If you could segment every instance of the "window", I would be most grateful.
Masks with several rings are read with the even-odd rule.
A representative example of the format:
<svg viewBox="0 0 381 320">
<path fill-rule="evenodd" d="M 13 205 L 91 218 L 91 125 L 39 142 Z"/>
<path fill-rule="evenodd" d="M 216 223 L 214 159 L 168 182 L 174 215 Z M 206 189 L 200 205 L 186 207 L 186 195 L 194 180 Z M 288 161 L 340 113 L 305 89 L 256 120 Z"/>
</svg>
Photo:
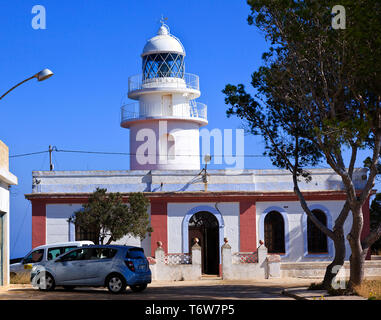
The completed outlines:
<svg viewBox="0 0 381 320">
<path fill-rule="evenodd" d="M 166 77 L 171 77 L 184 78 L 184 57 L 182 54 L 170 53 L 159 53 L 147 55 L 143 57 L 143 80 Z"/>
<path fill-rule="evenodd" d="M 76 246 L 74 247 L 64 247 L 61 254 L 65 253 L 73 249 L 78 248 Z"/>
<path fill-rule="evenodd" d="M 48 254 L 47 259 L 50 260 L 56 259 L 58 256 L 73 249 L 78 248 L 75 246 L 76 247 L 70 246 L 72 247 L 61 247 L 49 248 L 48 250 Z"/>
<path fill-rule="evenodd" d="M 37 263 L 41 261 L 43 259 L 44 249 L 40 249 L 32 252 L 23 260 L 23 264 L 33 263 Z"/>
<path fill-rule="evenodd" d="M 279 212 L 275 211 L 270 211 L 266 216 L 264 222 L 265 244 L 267 248 L 269 253 L 285 253 L 285 242 L 284 225 L 284 221 L 282 216 Z"/>
<path fill-rule="evenodd" d="M 47 258 L 48 260 L 52 260 L 58 257 L 61 253 L 61 249 L 59 248 L 50 248 L 49 250 L 48 248 L 48 253 Z"/>
<path fill-rule="evenodd" d="M 319 253 L 328 253 L 327 244 L 327 236 L 313 223 L 309 217 L 307 217 L 307 229 L 308 249 L 308 253 L 316 254 Z M 327 218 L 324 212 L 320 210 L 313 210 L 312 212 L 317 219 L 325 226 L 327 226 Z"/>
<path fill-rule="evenodd" d="M 91 259 L 112 259 L 115 255 L 117 251 L 116 249 L 106 248 L 96 248 L 92 249 L 93 253 L 92 251 Z"/>
<path fill-rule="evenodd" d="M 87 229 L 82 228 L 76 225 L 75 228 L 75 240 L 78 241 L 87 240 L 91 241 L 95 244 L 99 244 L 99 232 L 98 232 L 96 227 L 95 226 L 91 228 Z"/>
<path fill-rule="evenodd" d="M 138 248 L 135 248 L 128 250 L 126 257 L 126 258 L 137 259 L 141 258 L 145 258 L 145 257 L 143 249 Z"/>
<path fill-rule="evenodd" d="M 173 135 L 171 134 L 165 134 L 161 136 L 160 143 L 160 160 L 165 162 L 171 160 L 175 160 L 175 139 Z"/>
<path fill-rule="evenodd" d="M 62 261 L 71 261 L 82 260 L 86 260 L 87 256 L 90 252 L 91 255 L 91 252 L 87 251 L 90 249 L 85 249 L 81 248 L 70 252 L 62 257 L 61 260 Z"/>
</svg>

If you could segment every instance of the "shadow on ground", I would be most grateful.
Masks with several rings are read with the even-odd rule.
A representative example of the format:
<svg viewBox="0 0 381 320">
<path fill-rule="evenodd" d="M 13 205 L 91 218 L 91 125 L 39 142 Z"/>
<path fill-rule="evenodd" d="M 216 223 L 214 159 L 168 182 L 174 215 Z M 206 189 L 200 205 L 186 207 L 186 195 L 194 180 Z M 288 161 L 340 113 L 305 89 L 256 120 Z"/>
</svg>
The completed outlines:
<svg viewBox="0 0 381 320">
<path fill-rule="evenodd" d="M 74 300 L 193 300 L 236 299 L 291 299 L 280 294 L 285 287 L 278 286 L 235 285 L 197 285 L 155 286 L 149 287 L 143 292 L 139 293 L 135 293 L 128 289 L 124 293 L 115 295 L 110 293 L 105 288 L 79 288 L 69 291 L 63 289 L 58 286 L 54 291 L 48 292 L 43 292 L 31 287 L 15 288 L 11 288 L 6 291 L 0 293 L 0 299 L 13 300 Z"/>
</svg>

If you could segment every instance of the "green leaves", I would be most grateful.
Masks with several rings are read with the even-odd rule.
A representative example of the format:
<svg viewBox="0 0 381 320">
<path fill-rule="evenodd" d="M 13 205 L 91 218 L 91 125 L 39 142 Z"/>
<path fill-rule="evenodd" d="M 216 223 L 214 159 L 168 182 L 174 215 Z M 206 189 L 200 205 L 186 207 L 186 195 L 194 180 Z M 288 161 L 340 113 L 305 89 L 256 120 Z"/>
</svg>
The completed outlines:
<svg viewBox="0 0 381 320">
<path fill-rule="evenodd" d="M 107 193 L 106 189 L 97 188 L 89 197 L 88 203 L 84 204 L 81 210 L 75 212 L 75 217 L 74 221 L 77 226 L 87 230 L 96 230 L 100 243 L 103 244 L 104 240 L 108 237 L 108 243 L 118 240 L 128 234 L 134 237 L 144 238 L 153 231 L 149 224 L 149 215 L 147 211 L 149 204 L 149 200 L 141 193 L 131 193 L 128 199 L 128 203 L 124 203 L 121 193 Z"/>
<path fill-rule="evenodd" d="M 255 90 L 255 95 L 248 94 L 243 85 L 227 85 L 223 91 L 228 108 L 227 116 L 235 115 L 246 122 L 249 132 L 263 136 L 266 144 L 265 154 L 269 155 L 274 165 L 286 169 L 315 165 L 325 156 L 331 166 L 339 163 L 343 170 L 342 150 L 350 148 L 363 149 L 371 145 L 380 130 L 381 88 L 381 33 L 375 29 L 381 29 L 381 3 L 375 0 L 343 1 L 339 3 L 346 8 L 347 21 L 345 30 L 337 30 L 332 27 L 332 8 L 338 3 L 330 0 L 315 1 L 311 0 L 300 1 L 296 0 L 248 0 L 251 11 L 247 22 L 259 28 L 270 42 L 270 49 L 263 54 L 264 65 L 253 72 L 251 84 Z"/>
</svg>

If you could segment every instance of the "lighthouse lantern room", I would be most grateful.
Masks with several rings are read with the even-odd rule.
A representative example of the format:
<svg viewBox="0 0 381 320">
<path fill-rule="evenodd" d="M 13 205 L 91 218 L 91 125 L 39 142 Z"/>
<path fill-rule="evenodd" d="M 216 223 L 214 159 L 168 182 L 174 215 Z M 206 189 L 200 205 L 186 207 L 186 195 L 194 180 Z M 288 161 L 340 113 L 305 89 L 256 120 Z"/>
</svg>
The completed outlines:
<svg viewBox="0 0 381 320">
<path fill-rule="evenodd" d="M 121 109 L 121 126 L 130 129 L 130 170 L 196 170 L 200 169 L 199 127 L 207 125 L 207 106 L 194 100 L 200 96 L 199 81 L 199 76 L 185 72 L 185 50 L 180 40 L 171 34 L 168 26 L 163 22 L 156 36 L 148 40 L 141 55 L 142 59 L 142 73 L 129 77 L 128 92 L 128 97 L 139 102 L 124 104 Z"/>
</svg>

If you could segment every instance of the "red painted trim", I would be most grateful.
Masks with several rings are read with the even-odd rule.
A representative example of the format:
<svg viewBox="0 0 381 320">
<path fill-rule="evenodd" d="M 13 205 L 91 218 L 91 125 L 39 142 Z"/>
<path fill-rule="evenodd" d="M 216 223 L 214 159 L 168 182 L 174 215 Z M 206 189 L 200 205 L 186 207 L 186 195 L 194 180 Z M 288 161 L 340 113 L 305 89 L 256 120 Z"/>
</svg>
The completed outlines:
<svg viewBox="0 0 381 320">
<path fill-rule="evenodd" d="M 161 241 L 163 245 L 162 246 L 165 252 L 168 253 L 167 226 L 167 202 L 159 201 L 151 201 L 151 227 L 153 228 L 153 232 L 151 234 L 151 256 L 154 257 L 155 255 L 155 251 L 157 247 L 157 241 Z"/>
<path fill-rule="evenodd" d="M 367 198 L 369 199 L 367 199 L 362 207 L 363 219 L 363 227 L 361 235 L 361 240 L 365 239 L 369 234 L 370 232 L 370 197 Z M 366 260 L 370 260 L 371 258 L 371 250 L 368 250 L 367 257 L 366 255 Z"/>
<path fill-rule="evenodd" d="M 169 202 L 199 202 L 201 198 L 204 201 L 219 201 L 223 200 L 231 202 L 250 200 L 261 201 L 298 201 L 298 199 L 294 192 L 186 192 L 172 193 L 170 194 L 166 192 L 145 192 L 144 195 L 150 199 L 155 200 L 163 200 Z M 70 198 L 74 201 L 80 202 L 87 198 L 91 194 L 86 193 L 78 194 L 49 194 L 45 193 L 43 194 L 28 194 L 24 196 L 29 200 L 38 199 L 48 199 L 52 200 L 56 203 L 66 203 Z M 308 192 L 303 192 L 304 197 L 308 200 L 346 200 L 346 193 L 342 191 L 310 191 Z M 126 200 L 128 197 L 128 193 L 122 193 Z"/>
<path fill-rule="evenodd" d="M 40 245 L 42 245 L 46 244 L 46 205 L 45 201 L 34 200 L 33 202 L 32 200 L 32 248 L 34 248 Z"/>
<path fill-rule="evenodd" d="M 256 251 L 256 207 L 254 201 L 240 201 L 240 227 L 239 231 L 240 237 L 240 247 L 239 252 L 252 252 Z"/>
</svg>

